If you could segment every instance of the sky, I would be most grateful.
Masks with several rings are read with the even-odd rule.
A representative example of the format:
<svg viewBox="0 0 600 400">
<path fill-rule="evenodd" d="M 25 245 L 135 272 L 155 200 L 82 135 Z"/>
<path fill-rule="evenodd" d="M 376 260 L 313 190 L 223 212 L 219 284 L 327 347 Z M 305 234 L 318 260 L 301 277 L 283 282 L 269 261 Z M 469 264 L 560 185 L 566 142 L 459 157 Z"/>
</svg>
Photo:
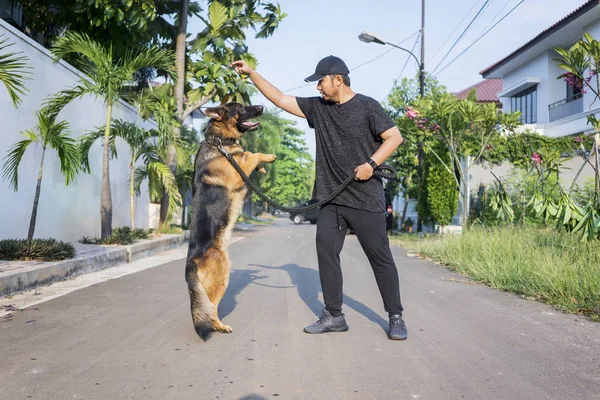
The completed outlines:
<svg viewBox="0 0 600 400">
<path fill-rule="evenodd" d="M 350 70 L 351 85 L 354 91 L 384 101 L 397 78 L 417 76 L 418 70 L 417 62 L 407 53 L 387 45 L 360 42 L 357 36 L 364 30 L 371 31 L 386 41 L 397 44 L 408 38 L 400 45 L 411 50 L 421 23 L 421 0 L 362 0 L 280 0 L 279 4 L 287 15 L 271 38 L 255 39 L 249 31 L 248 40 L 249 51 L 257 57 L 259 64 L 256 70 L 274 85 L 288 94 L 301 97 L 317 96 L 316 83 L 305 86 L 304 78 L 312 74 L 318 61 L 329 55 L 336 55 L 345 61 Z M 453 93 L 483 80 L 478 72 L 501 59 L 586 2 L 585 0 L 525 0 L 521 5 L 455 62 L 435 77 Z M 425 70 L 430 73 L 438 64 L 486 1 L 487 5 L 468 31 L 444 61 L 443 66 L 464 50 L 488 28 L 522 0 L 514 0 L 425 0 Z M 304 119 L 282 112 L 282 116 L 296 122 L 298 127 L 305 132 L 309 151 L 314 155 L 315 147 L 314 134 Z M 254 104 L 275 107 L 261 95 L 255 95 L 252 100 Z M 188 30 L 193 33 L 199 31 L 203 26 L 192 19 Z M 413 52 L 420 58 L 420 48 L 418 43 Z"/>
</svg>

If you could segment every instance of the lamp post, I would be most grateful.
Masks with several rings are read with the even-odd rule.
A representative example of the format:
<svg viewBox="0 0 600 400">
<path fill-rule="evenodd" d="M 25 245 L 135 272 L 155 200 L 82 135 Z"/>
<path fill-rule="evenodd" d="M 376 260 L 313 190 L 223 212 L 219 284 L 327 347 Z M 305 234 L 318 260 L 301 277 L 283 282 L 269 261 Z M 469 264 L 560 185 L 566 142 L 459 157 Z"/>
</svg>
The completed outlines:
<svg viewBox="0 0 600 400">
<path fill-rule="evenodd" d="M 410 51 L 402 47 L 389 42 L 382 39 L 373 33 L 365 31 L 359 35 L 359 40 L 368 43 L 372 42 L 384 45 L 389 45 L 409 53 L 417 62 L 419 66 L 419 89 L 420 97 L 424 96 L 425 77 L 424 76 L 424 60 L 425 56 L 424 45 L 425 23 L 425 0 L 422 0 L 421 27 L 421 49 L 420 60 Z M 423 143 L 419 140 L 418 147 L 418 176 L 419 196 L 421 192 L 421 186 L 423 175 L 423 157 L 424 159 Z M 417 232 L 422 232 L 422 222 L 421 218 L 418 218 L 417 225 Z"/>
</svg>

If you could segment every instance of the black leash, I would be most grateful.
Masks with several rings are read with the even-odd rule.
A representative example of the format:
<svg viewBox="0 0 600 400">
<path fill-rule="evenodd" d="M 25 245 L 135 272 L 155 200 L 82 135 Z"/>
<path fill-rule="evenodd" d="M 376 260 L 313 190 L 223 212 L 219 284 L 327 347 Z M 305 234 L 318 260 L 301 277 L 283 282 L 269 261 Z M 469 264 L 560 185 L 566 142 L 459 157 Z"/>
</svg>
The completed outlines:
<svg viewBox="0 0 600 400">
<path fill-rule="evenodd" d="M 282 206 L 278 204 L 268 197 L 252 182 L 232 156 L 227 150 L 225 150 L 219 138 L 215 138 L 219 140 L 219 144 L 214 144 L 214 139 L 207 143 L 216 147 L 223 154 L 249 187 L 253 191 L 264 201 L 279 210 L 293 214 L 301 213 L 321 206 L 322 205 L 330 202 L 346 189 L 354 180 L 355 176 L 354 174 L 350 175 L 336 190 L 325 199 L 313 204 L 307 206 L 294 208 Z M 393 179 L 396 177 L 396 170 L 392 167 L 382 163 L 373 173 L 380 178 Z"/>
</svg>

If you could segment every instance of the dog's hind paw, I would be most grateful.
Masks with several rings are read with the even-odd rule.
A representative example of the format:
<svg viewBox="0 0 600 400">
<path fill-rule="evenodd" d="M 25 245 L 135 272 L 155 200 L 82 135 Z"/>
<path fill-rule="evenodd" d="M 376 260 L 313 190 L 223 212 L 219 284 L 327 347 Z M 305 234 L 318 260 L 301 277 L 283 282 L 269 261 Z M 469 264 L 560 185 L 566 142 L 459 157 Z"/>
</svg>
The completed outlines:
<svg viewBox="0 0 600 400">
<path fill-rule="evenodd" d="M 215 324 L 212 330 L 215 331 L 226 333 L 230 333 L 232 332 L 232 328 L 230 326 L 222 324 L 223 323 L 217 323 L 219 324 Z"/>
</svg>

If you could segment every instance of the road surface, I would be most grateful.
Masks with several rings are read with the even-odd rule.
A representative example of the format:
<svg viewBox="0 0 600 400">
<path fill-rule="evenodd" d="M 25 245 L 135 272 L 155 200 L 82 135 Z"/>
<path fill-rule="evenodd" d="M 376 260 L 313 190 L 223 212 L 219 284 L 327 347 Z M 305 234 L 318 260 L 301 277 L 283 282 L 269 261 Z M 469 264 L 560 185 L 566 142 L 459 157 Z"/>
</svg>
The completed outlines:
<svg viewBox="0 0 600 400">
<path fill-rule="evenodd" d="M 279 218 L 275 225 L 257 227 L 254 231 L 234 234 L 245 237 L 230 246 L 233 268 L 230 284 L 219 311 L 223 321 L 234 329 L 232 334 L 214 334 L 208 342 L 202 342 L 192 329 L 182 250 L 171 252 L 175 261 L 89 286 L 13 314 L 11 319 L 0 318 L 0 398 L 8 400 L 29 399 L 439 399 L 600 399 L 600 324 L 575 316 L 562 314 L 545 305 L 478 285 L 437 265 L 406 256 L 404 249 L 392 247 L 400 271 L 402 295 L 409 338 L 404 342 L 389 341 L 386 336 L 387 320 L 371 269 L 354 236 L 348 236 L 342 256 L 345 296 L 345 312 L 350 331 L 320 335 L 303 334 L 302 327 L 312 322 L 323 306 L 317 269 L 314 240 L 315 225 L 294 226 L 287 218 Z"/>
</svg>

